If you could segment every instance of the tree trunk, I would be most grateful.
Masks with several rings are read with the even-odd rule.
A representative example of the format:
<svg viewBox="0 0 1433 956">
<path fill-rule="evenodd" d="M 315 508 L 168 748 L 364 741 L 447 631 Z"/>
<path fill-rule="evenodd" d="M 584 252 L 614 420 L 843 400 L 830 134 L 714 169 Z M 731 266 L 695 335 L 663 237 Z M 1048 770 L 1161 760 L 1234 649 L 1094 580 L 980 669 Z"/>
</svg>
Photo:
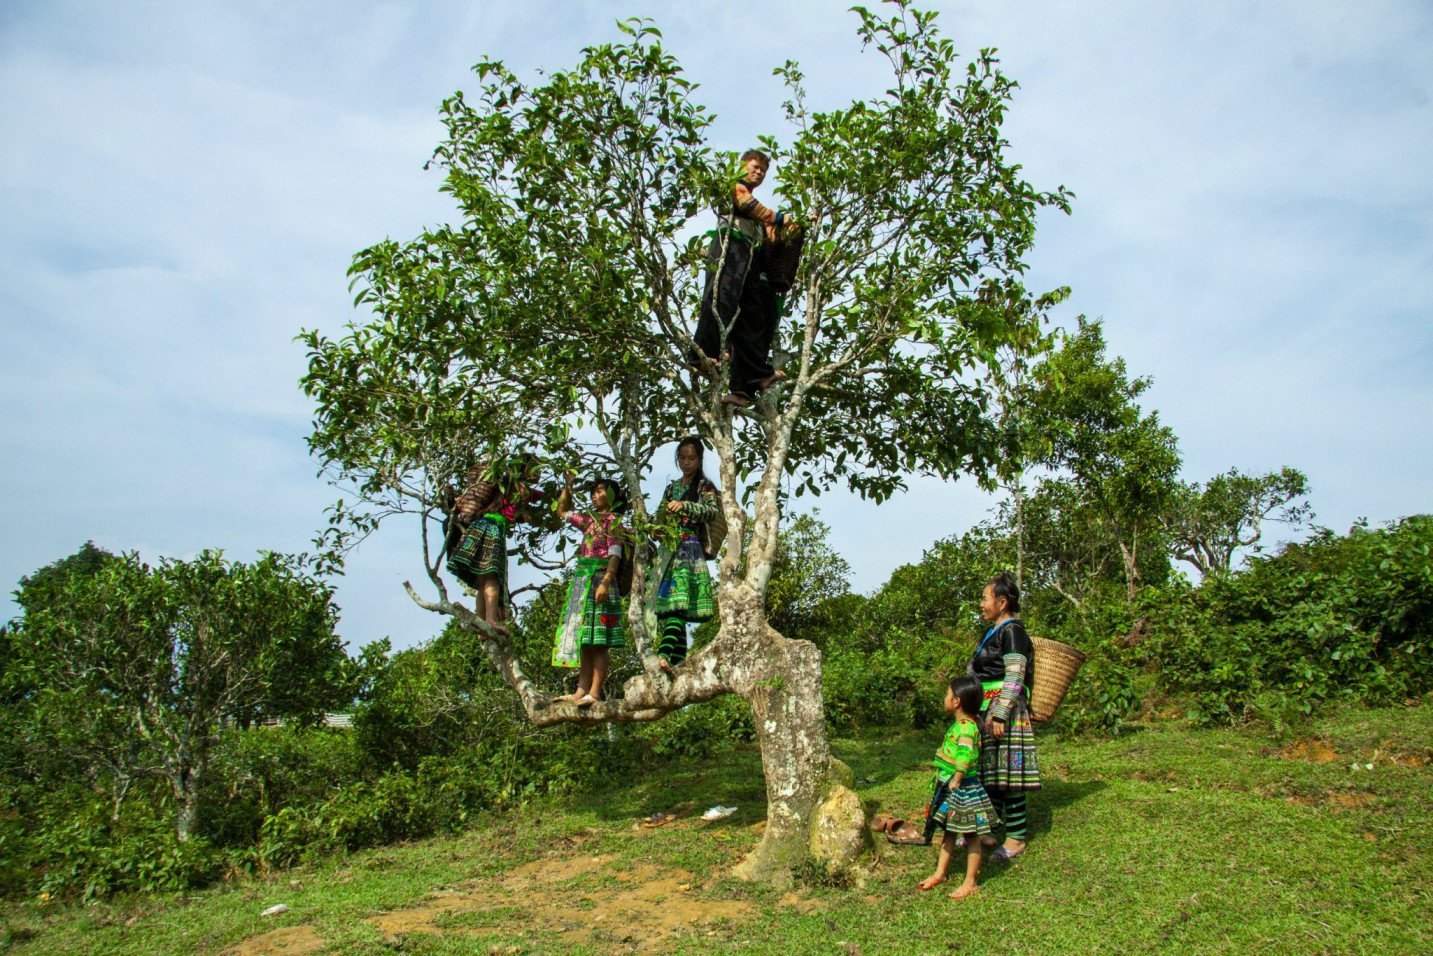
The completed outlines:
<svg viewBox="0 0 1433 956">
<path fill-rule="evenodd" d="M 733 668 L 740 694 L 750 704 L 761 750 L 767 797 L 767 821 L 761 842 L 735 870 L 740 879 L 788 884 L 794 871 L 814 863 L 836 876 L 856 872 L 873 848 L 851 770 L 831 756 L 825 730 L 820 651 L 808 641 L 786 639 L 766 625 L 765 616 L 748 593 L 745 601 L 729 599 L 723 606 L 724 627 L 735 627 L 739 643 L 755 652 Z"/>
<path fill-rule="evenodd" d="M 176 826 L 176 834 L 180 843 L 188 842 L 195 832 L 199 820 L 201 772 L 197 766 L 185 763 L 168 775 L 175 796 L 177 809 Z"/>
</svg>

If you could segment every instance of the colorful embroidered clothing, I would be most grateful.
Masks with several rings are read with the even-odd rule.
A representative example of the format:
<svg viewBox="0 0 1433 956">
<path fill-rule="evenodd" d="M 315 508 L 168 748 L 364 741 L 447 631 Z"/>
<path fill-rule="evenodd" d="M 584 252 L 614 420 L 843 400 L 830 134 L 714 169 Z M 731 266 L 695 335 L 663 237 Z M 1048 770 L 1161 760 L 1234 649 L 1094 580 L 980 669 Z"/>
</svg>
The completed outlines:
<svg viewBox="0 0 1433 956">
<path fill-rule="evenodd" d="M 586 646 L 618 648 L 625 646 L 625 631 L 621 598 L 614 581 L 610 584 L 605 601 L 598 605 L 595 593 L 609 570 L 610 559 L 599 557 L 579 557 L 569 589 L 562 620 L 556 632 L 552 660 L 553 666 L 578 667 L 580 662 L 580 648 Z"/>
<path fill-rule="evenodd" d="M 507 550 L 507 536 L 508 522 L 498 515 L 484 515 L 467 527 L 459 543 L 450 556 L 447 565 L 448 571 L 469 587 L 477 588 L 479 575 L 496 575 L 499 579 L 504 594 L 506 594 Z"/>
<path fill-rule="evenodd" d="M 703 622 L 715 616 L 712 579 L 701 546 L 699 529 L 720 508 L 714 486 L 705 481 L 694 500 L 687 500 L 688 485 L 679 478 L 667 486 L 657 510 L 658 517 L 668 518 L 667 504 L 672 501 L 681 502 L 681 510 L 675 519 L 682 536 L 675 548 L 660 543 L 650 580 L 654 586 L 648 602 L 654 617 L 677 617 L 688 622 Z"/>
<path fill-rule="evenodd" d="M 1028 708 L 1029 690 L 1033 683 L 1034 649 L 1022 622 L 1012 618 L 990 629 L 972 659 L 967 672 L 981 682 L 983 691 L 981 734 L 981 773 L 986 786 L 992 791 L 1020 791 L 1041 789 L 1038 760 Z M 1005 733 L 998 739 L 989 732 L 988 721 L 1005 723 Z"/>
<path fill-rule="evenodd" d="M 566 514 L 566 521 L 583 532 L 576 569 L 570 584 L 563 614 L 555 635 L 552 662 L 554 666 L 577 667 L 580 663 L 580 647 L 587 646 L 617 648 L 625 645 L 625 632 L 621 599 L 614 574 L 603 602 L 596 602 L 597 588 L 605 579 L 611 566 L 611 559 L 622 554 L 619 517 L 611 513 L 595 515 L 571 511 Z"/>
<path fill-rule="evenodd" d="M 975 721 L 966 719 L 953 722 L 935 758 L 936 771 L 931 784 L 931 797 L 928 805 L 926 832 L 928 839 L 937 831 L 965 834 L 989 834 L 998 823 L 998 817 L 977 772 L 980 756 L 980 732 Z M 962 773 L 960 785 L 953 785 L 956 772 Z"/>
<path fill-rule="evenodd" d="M 620 537 L 617 531 L 618 515 L 610 513 L 598 516 L 571 511 L 565 516 L 568 522 L 582 531 L 583 537 L 578 553 L 578 557 L 597 557 L 606 558 L 622 555 L 622 547 Z"/>
</svg>

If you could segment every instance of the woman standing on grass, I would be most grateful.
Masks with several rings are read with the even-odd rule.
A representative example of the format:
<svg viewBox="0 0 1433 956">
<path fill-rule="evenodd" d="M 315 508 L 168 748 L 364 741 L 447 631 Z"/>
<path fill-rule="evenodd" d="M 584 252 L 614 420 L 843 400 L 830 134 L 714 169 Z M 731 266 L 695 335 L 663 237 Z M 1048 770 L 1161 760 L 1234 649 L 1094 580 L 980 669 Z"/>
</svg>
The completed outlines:
<svg viewBox="0 0 1433 956">
<path fill-rule="evenodd" d="M 1021 621 L 1015 616 L 1019 611 L 1019 589 L 1012 576 L 1005 572 L 987 582 L 982 595 L 981 617 L 991 625 L 973 656 L 966 672 L 982 684 L 982 703 L 980 776 L 1000 818 L 1004 821 L 1005 841 L 990 857 L 991 862 L 1007 862 L 1023 853 L 1027 844 L 1027 792 L 1041 788 L 1038 765 L 1028 701 L 1034 678 L 1034 647 Z M 986 845 L 994 845 L 994 838 L 985 837 Z"/>
<path fill-rule="evenodd" d="M 650 601 L 660 626 L 658 651 L 661 668 L 669 674 L 687 655 L 687 624 L 708 621 L 715 615 L 712 580 L 707 566 L 702 539 L 704 526 L 716 517 L 720 508 L 715 486 L 706 478 L 703 469 L 704 446 L 697 436 L 689 436 L 679 441 L 676 458 L 682 476 L 668 484 L 656 513 L 656 518 L 676 533 L 659 542 L 650 580 L 656 583 L 654 600 Z"/>
</svg>

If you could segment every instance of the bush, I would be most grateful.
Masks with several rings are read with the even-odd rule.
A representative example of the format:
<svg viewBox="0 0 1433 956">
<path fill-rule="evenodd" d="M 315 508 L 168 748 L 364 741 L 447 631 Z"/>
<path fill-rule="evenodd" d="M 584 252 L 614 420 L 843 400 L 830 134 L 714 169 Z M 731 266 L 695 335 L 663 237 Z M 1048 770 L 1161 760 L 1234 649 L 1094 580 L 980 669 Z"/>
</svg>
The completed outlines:
<svg viewBox="0 0 1433 956">
<path fill-rule="evenodd" d="M 1282 726 L 1293 714 L 1308 714 L 1324 700 L 1354 699 L 1377 706 L 1427 692 L 1433 673 L 1429 653 L 1433 640 L 1433 518 L 1417 515 L 1380 530 L 1357 527 L 1344 537 L 1322 529 L 1308 542 L 1288 546 L 1275 556 L 1253 560 L 1245 571 L 1212 576 L 1202 586 L 1170 602 L 1161 612 L 1152 650 L 1164 685 L 1190 699 L 1189 717 L 1197 723 L 1228 723 L 1258 717 Z"/>
<path fill-rule="evenodd" d="M 86 901 L 124 890 L 152 891 L 185 889 L 209 882 L 222 868 L 222 857 L 202 837 L 181 843 L 175 835 L 172 816 L 160 802 L 138 799 L 127 802 L 118 822 L 111 821 L 112 805 L 107 798 L 92 795 L 79 801 L 69 794 L 57 799 L 56 816 L 35 829 L 33 841 L 24 849 L 24 865 L 32 870 L 24 888 L 57 897 L 78 897 Z"/>
</svg>

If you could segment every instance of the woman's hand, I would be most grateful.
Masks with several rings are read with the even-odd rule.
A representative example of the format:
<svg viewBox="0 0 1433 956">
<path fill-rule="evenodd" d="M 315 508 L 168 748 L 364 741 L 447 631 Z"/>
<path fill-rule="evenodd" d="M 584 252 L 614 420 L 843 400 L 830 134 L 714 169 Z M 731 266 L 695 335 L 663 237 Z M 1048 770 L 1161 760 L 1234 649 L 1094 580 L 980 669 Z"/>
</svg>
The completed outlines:
<svg viewBox="0 0 1433 956">
<path fill-rule="evenodd" d="M 1003 721 L 993 719 L 988 722 L 987 728 L 992 737 L 998 740 L 1005 734 L 1006 726 Z"/>
<path fill-rule="evenodd" d="M 680 513 L 683 509 L 683 501 L 673 500 L 675 501 L 669 501 L 666 506 L 668 512 L 675 514 Z"/>
</svg>

